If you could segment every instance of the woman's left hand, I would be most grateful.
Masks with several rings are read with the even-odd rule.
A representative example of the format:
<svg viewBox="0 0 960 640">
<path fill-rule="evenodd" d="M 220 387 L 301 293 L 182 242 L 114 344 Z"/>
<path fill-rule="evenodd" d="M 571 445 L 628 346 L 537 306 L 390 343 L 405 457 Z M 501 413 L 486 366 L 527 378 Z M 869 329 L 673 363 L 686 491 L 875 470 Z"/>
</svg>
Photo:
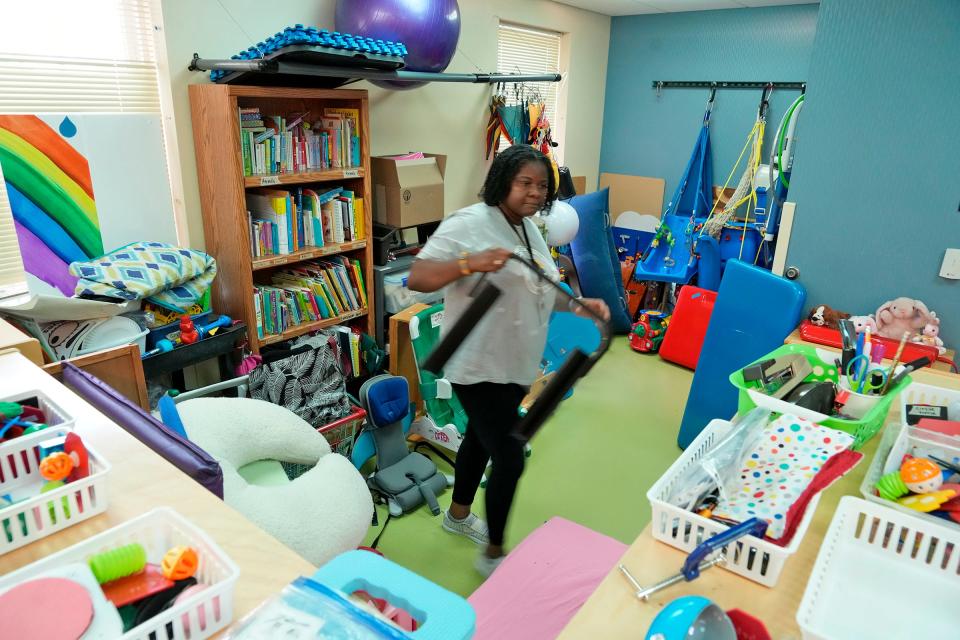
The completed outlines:
<svg viewBox="0 0 960 640">
<path fill-rule="evenodd" d="M 584 306 L 605 321 L 609 321 L 610 317 L 610 311 L 608 306 L 602 299 L 586 298 L 581 298 L 580 301 Z M 575 314 L 584 317 L 590 317 L 588 313 L 579 305 L 573 304 Z"/>
</svg>

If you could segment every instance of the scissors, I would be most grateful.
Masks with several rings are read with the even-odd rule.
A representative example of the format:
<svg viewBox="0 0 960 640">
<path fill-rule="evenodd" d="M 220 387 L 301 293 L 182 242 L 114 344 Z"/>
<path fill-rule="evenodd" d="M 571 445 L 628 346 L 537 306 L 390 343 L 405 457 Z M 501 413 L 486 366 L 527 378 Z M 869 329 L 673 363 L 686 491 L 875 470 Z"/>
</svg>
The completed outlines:
<svg viewBox="0 0 960 640">
<path fill-rule="evenodd" d="M 846 368 L 846 374 L 848 378 L 850 389 L 862 394 L 865 393 L 869 394 L 883 388 L 886 383 L 888 375 L 885 369 L 878 367 L 870 368 L 871 362 L 869 356 L 862 354 L 851 359 Z"/>
</svg>

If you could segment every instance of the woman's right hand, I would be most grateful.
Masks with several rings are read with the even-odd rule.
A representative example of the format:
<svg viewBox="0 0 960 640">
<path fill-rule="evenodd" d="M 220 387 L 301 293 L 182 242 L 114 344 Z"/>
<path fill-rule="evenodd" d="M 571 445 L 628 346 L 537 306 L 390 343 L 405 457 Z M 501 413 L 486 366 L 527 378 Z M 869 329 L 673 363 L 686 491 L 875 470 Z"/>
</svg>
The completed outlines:
<svg viewBox="0 0 960 640">
<path fill-rule="evenodd" d="M 494 248 L 476 253 L 470 254 L 466 257 L 467 265 L 471 272 L 496 272 L 503 268 L 512 252 L 506 249 L 498 248 Z"/>
</svg>

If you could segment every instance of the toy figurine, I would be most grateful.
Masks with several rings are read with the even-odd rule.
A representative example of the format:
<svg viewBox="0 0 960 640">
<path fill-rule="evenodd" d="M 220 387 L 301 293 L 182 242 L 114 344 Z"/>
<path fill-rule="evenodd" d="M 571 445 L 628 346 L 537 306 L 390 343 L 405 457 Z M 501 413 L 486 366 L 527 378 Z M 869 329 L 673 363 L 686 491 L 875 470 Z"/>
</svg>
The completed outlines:
<svg viewBox="0 0 960 640">
<path fill-rule="evenodd" d="M 941 469 L 937 464 L 926 458 L 911 458 L 902 463 L 900 470 L 900 475 L 907 489 L 916 494 L 923 494 L 937 491 L 941 487 L 943 480 Z"/>
<path fill-rule="evenodd" d="M 179 339 L 182 344 L 193 344 L 199 339 L 199 335 L 189 315 L 185 315 L 181 317 L 179 326 L 180 328 L 180 334 Z"/>
</svg>

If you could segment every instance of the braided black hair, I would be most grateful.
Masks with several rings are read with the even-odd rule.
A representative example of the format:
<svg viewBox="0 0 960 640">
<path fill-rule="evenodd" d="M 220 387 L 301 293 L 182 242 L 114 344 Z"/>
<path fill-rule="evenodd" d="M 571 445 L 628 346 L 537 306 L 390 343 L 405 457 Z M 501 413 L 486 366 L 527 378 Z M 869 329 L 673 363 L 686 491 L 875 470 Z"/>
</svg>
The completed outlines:
<svg viewBox="0 0 960 640">
<path fill-rule="evenodd" d="M 512 182 L 523 165 L 530 163 L 542 163 L 546 171 L 548 183 L 548 190 L 542 211 L 548 211 L 557 197 L 555 176 L 551 162 L 542 152 L 528 145 L 516 144 L 509 147 L 495 157 L 488 172 L 482 189 L 479 195 L 488 206 L 498 206 L 506 199 L 512 188 Z"/>
</svg>

